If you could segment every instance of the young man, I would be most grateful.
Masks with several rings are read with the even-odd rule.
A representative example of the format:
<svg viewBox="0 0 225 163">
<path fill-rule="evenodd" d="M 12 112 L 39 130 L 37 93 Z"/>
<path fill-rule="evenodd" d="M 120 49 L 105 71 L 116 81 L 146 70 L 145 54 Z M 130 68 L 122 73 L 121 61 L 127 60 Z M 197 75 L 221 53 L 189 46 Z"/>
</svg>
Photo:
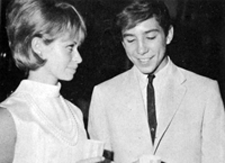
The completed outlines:
<svg viewBox="0 0 225 163">
<path fill-rule="evenodd" d="M 173 26 L 171 25 L 168 10 L 163 2 L 155 0 L 133 0 L 130 4 L 126 6 L 118 16 L 118 24 L 121 28 L 122 38 L 122 44 L 128 57 L 134 64 L 133 68 L 95 87 L 90 105 L 89 124 L 88 128 L 91 138 L 101 140 L 106 142 L 106 148 L 114 152 L 114 157 L 115 163 L 124 163 L 141 162 L 146 155 L 150 157 L 159 157 L 162 162 L 171 163 L 225 163 L 225 119 L 224 108 L 217 82 L 183 69 L 175 65 L 166 54 L 166 46 L 172 41 L 174 32 Z M 154 76 L 153 83 L 153 94 L 147 94 L 148 78 L 150 75 Z M 152 112 L 153 117 L 149 116 L 148 106 L 152 97 L 154 97 L 153 102 L 154 108 Z M 148 122 L 148 120 L 152 121 L 155 123 Z"/>
</svg>

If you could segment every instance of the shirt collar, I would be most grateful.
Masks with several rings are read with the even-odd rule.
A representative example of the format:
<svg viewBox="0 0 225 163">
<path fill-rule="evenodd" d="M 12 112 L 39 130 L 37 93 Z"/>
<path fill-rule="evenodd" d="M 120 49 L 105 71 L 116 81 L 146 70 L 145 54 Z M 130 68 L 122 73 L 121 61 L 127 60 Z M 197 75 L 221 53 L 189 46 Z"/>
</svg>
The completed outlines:
<svg viewBox="0 0 225 163">
<path fill-rule="evenodd" d="M 168 62 L 161 70 L 156 73 L 155 74 L 156 77 L 155 78 L 153 81 L 153 83 L 160 83 L 164 81 L 167 77 L 169 75 L 167 75 L 169 70 L 171 66 L 171 61 L 169 57 L 168 58 Z M 147 86 L 148 80 L 148 75 L 146 74 L 144 74 L 141 72 L 140 71 L 136 66 L 134 66 L 134 70 L 138 81 L 141 89 L 143 89 Z"/>
<path fill-rule="evenodd" d="M 157 83 L 164 81 L 166 81 L 164 80 L 168 77 L 168 73 L 171 66 L 171 61 L 169 57 L 168 56 L 168 61 L 166 65 L 159 71 L 154 75 L 156 76 L 155 79 Z"/>
<path fill-rule="evenodd" d="M 38 82 L 29 80 L 22 80 L 19 86 L 16 91 L 17 92 L 24 92 L 32 95 L 33 96 L 42 97 L 40 98 L 53 97 L 58 97 L 60 95 L 61 83 L 57 83 L 57 85 L 52 85 Z"/>
</svg>

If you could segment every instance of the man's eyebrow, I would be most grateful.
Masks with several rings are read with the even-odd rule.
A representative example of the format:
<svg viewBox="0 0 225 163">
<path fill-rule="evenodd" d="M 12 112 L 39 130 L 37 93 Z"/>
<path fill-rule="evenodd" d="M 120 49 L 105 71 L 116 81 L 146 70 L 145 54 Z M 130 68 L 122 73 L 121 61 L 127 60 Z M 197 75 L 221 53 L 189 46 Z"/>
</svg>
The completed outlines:
<svg viewBox="0 0 225 163">
<path fill-rule="evenodd" d="M 146 31 L 143 33 L 148 34 L 154 32 L 159 32 L 159 30 L 157 29 L 151 29 Z M 131 37 L 135 35 L 130 33 L 129 33 L 125 33 L 124 32 L 123 37 Z"/>
<path fill-rule="evenodd" d="M 146 34 L 154 32 L 159 32 L 159 29 L 153 29 L 145 31 Z"/>
</svg>

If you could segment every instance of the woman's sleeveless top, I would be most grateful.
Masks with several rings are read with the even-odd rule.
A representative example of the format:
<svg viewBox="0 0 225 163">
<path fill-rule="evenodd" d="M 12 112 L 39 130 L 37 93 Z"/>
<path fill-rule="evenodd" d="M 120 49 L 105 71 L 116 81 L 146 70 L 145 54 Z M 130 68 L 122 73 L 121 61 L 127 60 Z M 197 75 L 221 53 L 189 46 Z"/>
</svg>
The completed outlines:
<svg viewBox="0 0 225 163">
<path fill-rule="evenodd" d="M 83 152 L 84 144 L 88 141 L 85 129 L 83 124 L 82 113 L 78 108 L 68 101 L 63 98 L 59 93 L 61 85 L 59 84 L 56 86 L 39 83 L 27 80 L 23 80 L 15 92 L 7 99 L 1 103 L 1 106 L 7 108 L 11 113 L 15 123 L 17 134 L 14 157 L 14 163 L 74 163 L 83 158 Z"/>
</svg>

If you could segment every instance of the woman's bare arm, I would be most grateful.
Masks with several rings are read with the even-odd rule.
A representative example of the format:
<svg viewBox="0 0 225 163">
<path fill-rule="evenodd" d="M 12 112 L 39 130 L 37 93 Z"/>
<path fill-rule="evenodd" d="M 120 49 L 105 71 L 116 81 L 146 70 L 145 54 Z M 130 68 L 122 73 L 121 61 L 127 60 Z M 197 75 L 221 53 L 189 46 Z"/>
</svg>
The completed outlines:
<svg viewBox="0 0 225 163">
<path fill-rule="evenodd" d="M 7 109 L 3 108 L 0 108 L 0 163 L 12 163 L 13 161 L 15 144 L 16 142 L 16 129 L 14 121 L 10 113 Z"/>
</svg>

